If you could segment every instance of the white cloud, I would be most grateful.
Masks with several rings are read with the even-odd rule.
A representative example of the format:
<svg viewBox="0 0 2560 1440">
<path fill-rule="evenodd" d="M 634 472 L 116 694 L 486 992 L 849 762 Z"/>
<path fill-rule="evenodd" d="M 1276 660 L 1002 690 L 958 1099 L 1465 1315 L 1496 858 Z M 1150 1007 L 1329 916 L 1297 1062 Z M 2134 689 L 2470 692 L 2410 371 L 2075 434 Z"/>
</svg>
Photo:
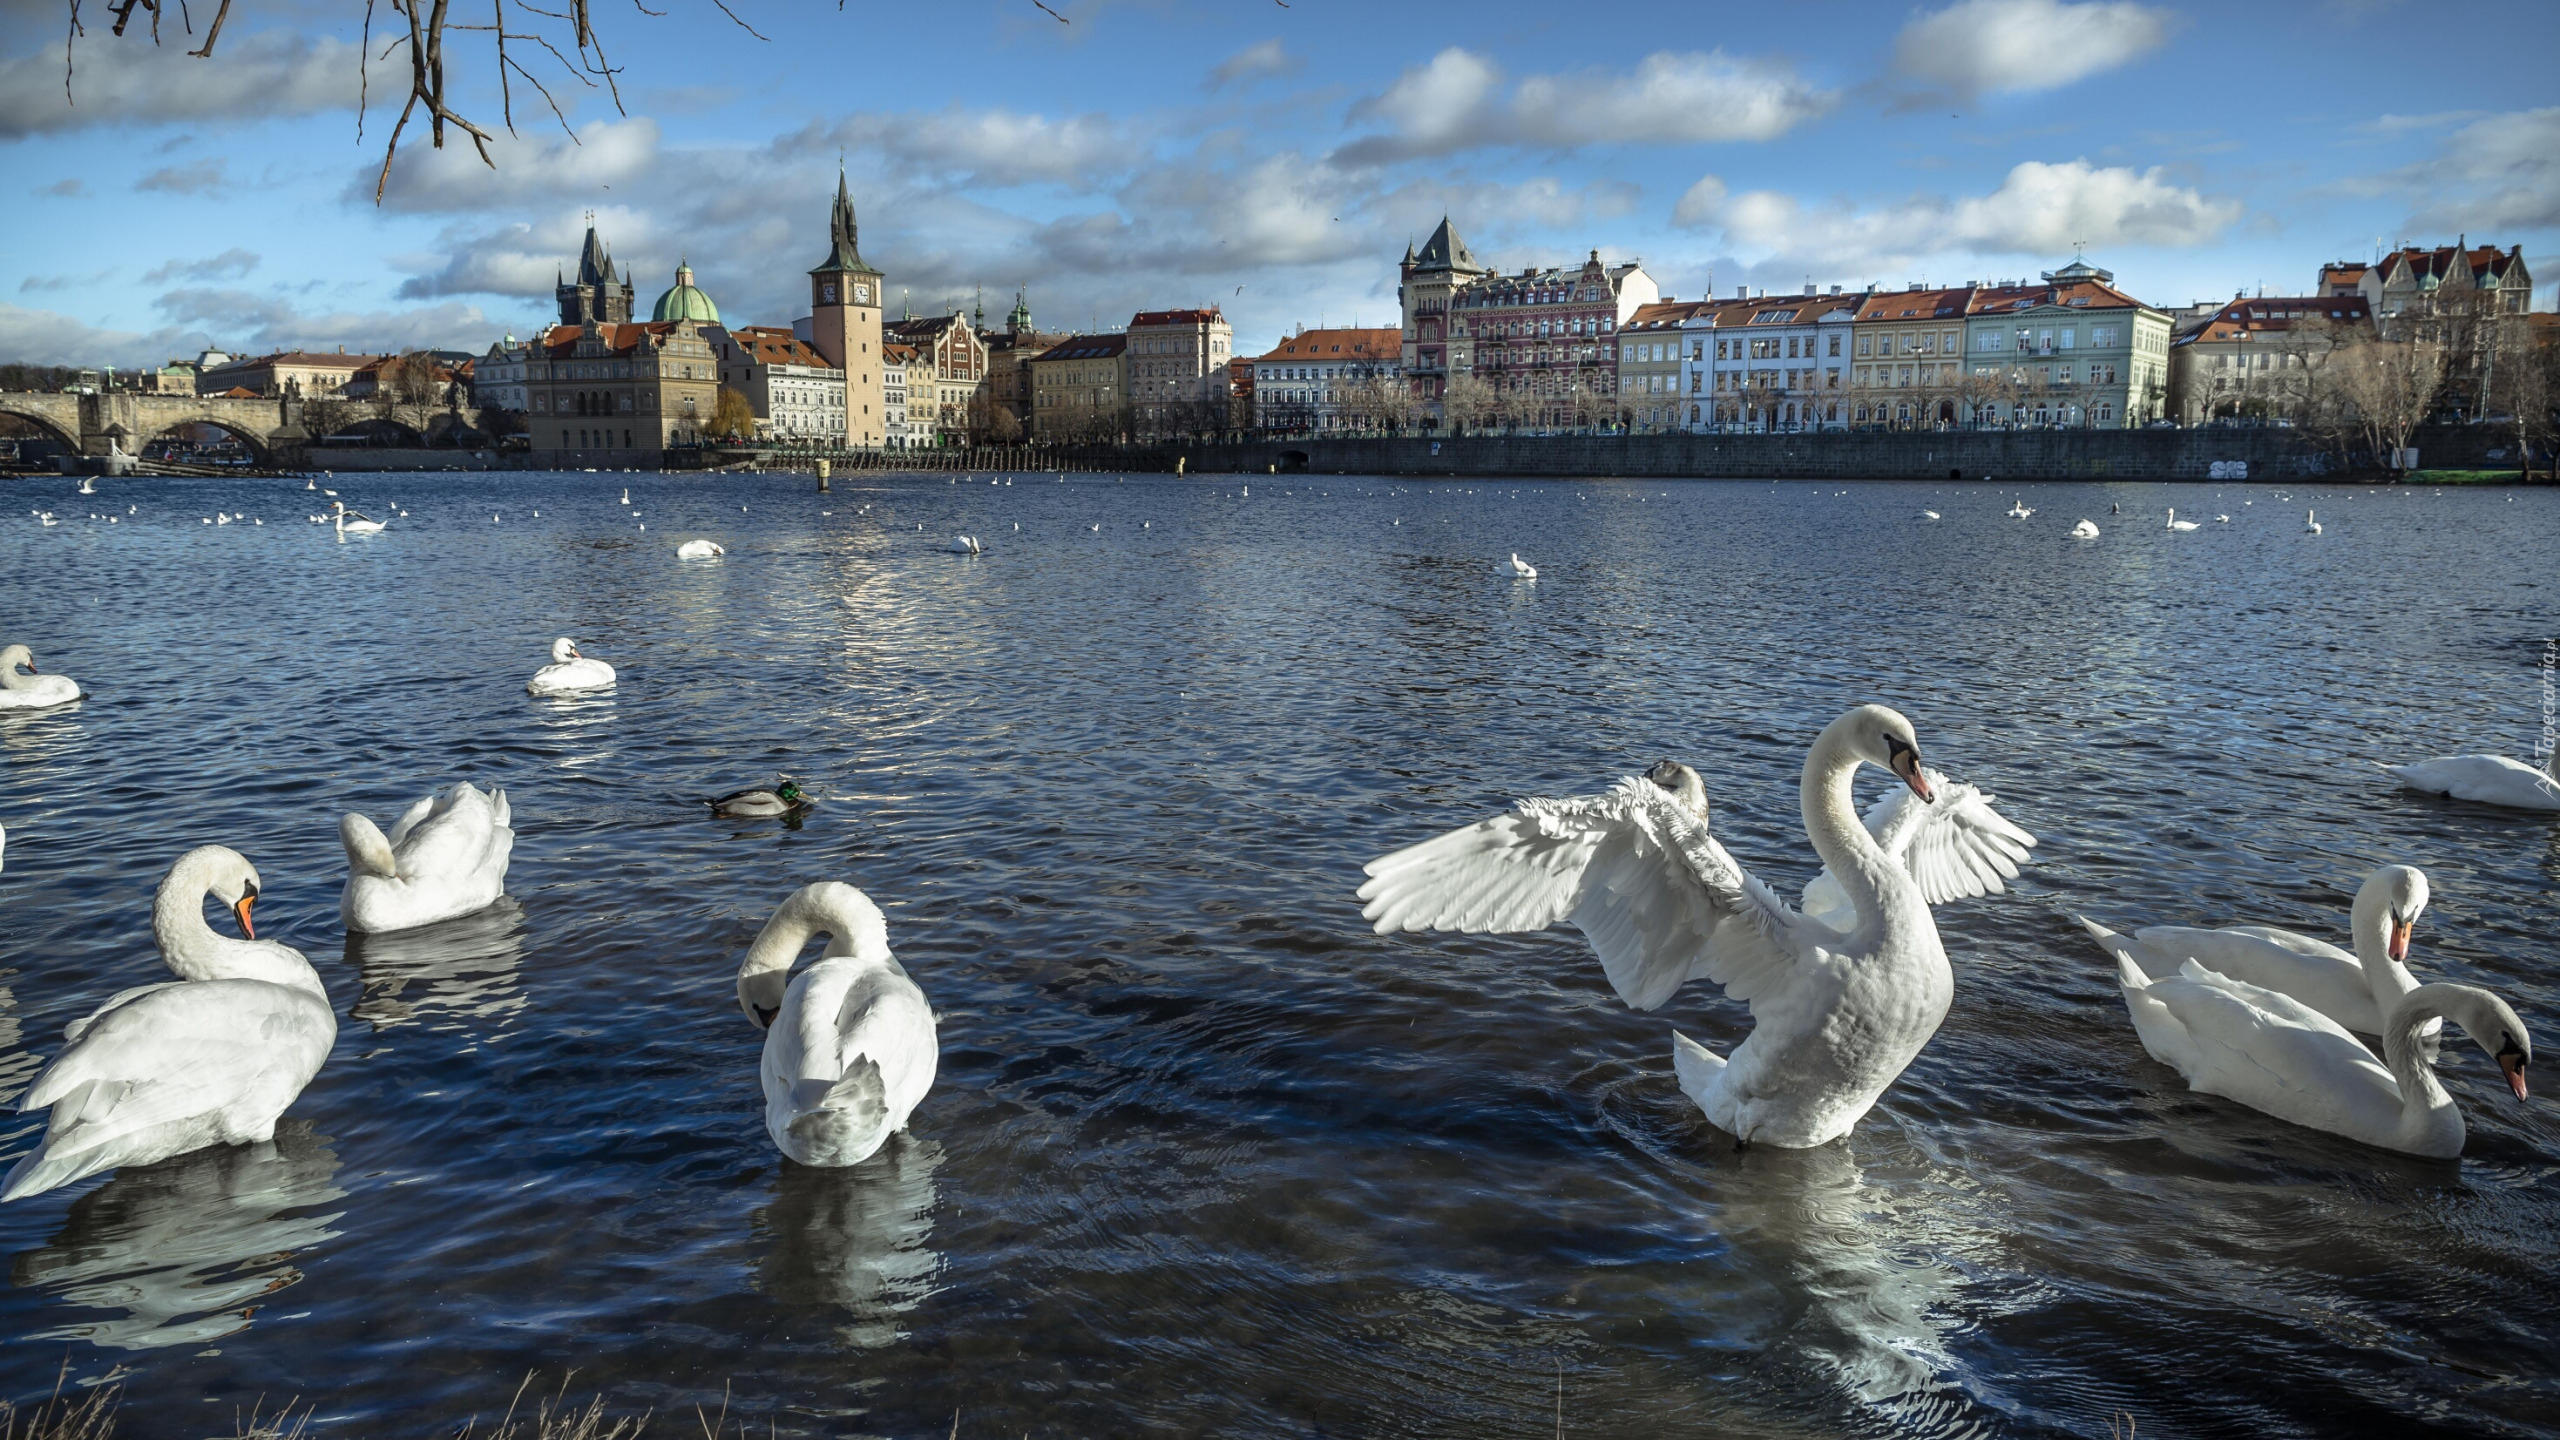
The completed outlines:
<svg viewBox="0 0 2560 1440">
<path fill-rule="evenodd" d="M 299 347 L 319 349 L 344 344 L 348 349 L 375 352 L 414 348 L 484 348 L 499 331 L 477 307 L 453 304 L 401 311 L 301 313 L 286 301 L 233 290 L 165 296 L 158 306 L 171 321 L 146 332 L 93 325 L 62 313 L 0 303 L 0 362 L 135 366 L 155 364 L 215 343 L 245 353 Z"/>
<path fill-rule="evenodd" d="M 198 280 L 231 279 L 243 276 L 260 264 L 259 254 L 235 247 L 209 258 L 196 261 L 171 260 L 145 273 L 141 279 L 147 284 L 158 284 L 174 278 Z"/>
<path fill-rule="evenodd" d="M 501 133 L 491 148 L 495 169 L 480 160 L 468 137 L 450 132 L 444 149 L 433 148 L 414 124 L 404 136 L 383 193 L 382 206 L 388 211 L 447 212 L 527 208 L 574 196 L 602 204 L 614 203 L 613 187 L 650 179 L 660 159 L 660 130 L 654 119 L 636 117 L 618 121 L 597 121 L 577 129 L 576 137 L 530 129 L 515 138 Z M 350 178 L 342 199 L 371 206 L 380 166 L 377 162 L 364 165 Z"/>
<path fill-rule="evenodd" d="M 2501 231 L 2560 229 L 2560 106 L 2493 115 L 2474 121 L 2444 139 L 2436 158 L 2389 173 L 2373 188 L 2405 192 L 2412 205 L 2411 227 L 2422 232 L 2466 232 L 2483 241 L 2497 240 Z"/>
<path fill-rule="evenodd" d="M 1500 68 L 1484 56 L 1453 46 L 1400 76 L 1387 90 L 1352 107 L 1354 122 L 1381 122 L 1386 133 L 1355 138 L 1340 154 L 1349 163 L 1369 164 L 1497 146 L 1570 149 L 1610 143 L 1690 144 L 1773 139 L 1830 108 L 1834 99 L 1776 61 L 1737 59 L 1722 52 L 1650 54 L 1627 76 L 1600 72 L 1527 76 L 1504 98 Z"/>
<path fill-rule="evenodd" d="M 226 38 L 215 57 L 194 59 L 183 45 L 151 45 L 146 38 L 112 38 L 99 31 L 79 45 L 69 100 L 64 91 L 65 51 L 60 42 L 0 62 L 0 140 L 83 128 L 287 116 L 344 106 L 351 118 L 358 94 L 358 48 L 334 39 L 311 39 L 279 29 Z"/>
<path fill-rule="evenodd" d="M 1059 118 L 995 109 L 969 109 L 956 103 L 939 113 L 867 114 L 854 116 L 822 133 L 823 148 L 878 152 L 906 174 L 948 186 L 1001 187 L 1040 183 L 1087 187 L 1123 174 L 1147 158 L 1150 138 L 1100 113 Z"/>
<path fill-rule="evenodd" d="M 1809 206 L 1790 195 L 1762 189 L 1722 200 L 1705 219 L 1733 244 L 1794 266 L 1808 265 L 1835 273 L 1862 274 L 1931 257 L 2057 255 L 2078 245 L 2188 247 L 2209 244 L 2238 219 L 2244 207 L 2237 201 L 2210 199 L 2194 189 L 2171 184 L 2159 169 L 2095 168 L 2083 159 L 2062 163 L 2026 162 L 2016 166 L 1990 195 L 1957 198 L 1917 196 L 1883 207 L 1860 209 L 1843 202 Z"/>
<path fill-rule="evenodd" d="M 1708 175 L 1702 177 L 1689 188 L 1675 206 L 1672 218 L 1675 225 L 1688 228 L 1703 228 L 1713 224 L 1720 213 L 1728 194 L 1727 186 L 1718 176 Z"/>
<path fill-rule="evenodd" d="M 157 192 L 196 196 L 212 196 L 222 193 L 229 185 L 224 157 L 216 157 L 153 171 L 136 182 L 134 189 L 141 193 Z"/>
<path fill-rule="evenodd" d="M 1968 99 L 1982 94 L 2056 89 L 2143 57 L 2165 44 L 2177 18 L 2169 11 L 2124 0 L 2065 3 L 2061 0 L 1963 0 L 1950 8 L 1916 18 L 1903 29 L 1895 44 L 1894 69 L 1902 77 Z"/>
<path fill-rule="evenodd" d="M 1209 73 L 1208 88 L 1214 91 L 1228 86 L 1261 78 L 1293 74 L 1303 68 L 1303 61 L 1287 52 L 1278 38 L 1274 37 L 1256 43 L 1228 58 Z"/>
</svg>

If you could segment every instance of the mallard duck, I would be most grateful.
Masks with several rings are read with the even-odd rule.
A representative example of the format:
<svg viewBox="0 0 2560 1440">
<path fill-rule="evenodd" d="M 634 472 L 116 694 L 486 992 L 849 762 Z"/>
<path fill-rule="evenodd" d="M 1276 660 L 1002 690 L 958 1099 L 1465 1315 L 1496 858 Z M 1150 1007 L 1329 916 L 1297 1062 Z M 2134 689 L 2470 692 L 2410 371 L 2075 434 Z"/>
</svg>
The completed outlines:
<svg viewBox="0 0 2560 1440">
<path fill-rule="evenodd" d="M 797 812 L 815 803 L 793 779 L 780 778 L 775 786 L 744 789 L 707 801 L 715 816 L 733 818 L 773 817 Z"/>
</svg>

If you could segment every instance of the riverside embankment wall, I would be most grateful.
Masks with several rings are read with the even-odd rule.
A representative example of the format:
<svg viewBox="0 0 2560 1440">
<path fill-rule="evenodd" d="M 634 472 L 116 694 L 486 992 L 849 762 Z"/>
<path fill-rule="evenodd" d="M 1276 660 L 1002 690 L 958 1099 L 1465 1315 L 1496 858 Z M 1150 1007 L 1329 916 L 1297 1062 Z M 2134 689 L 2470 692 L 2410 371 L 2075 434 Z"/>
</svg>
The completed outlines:
<svg viewBox="0 0 2560 1440">
<path fill-rule="evenodd" d="M 2338 457 L 2307 443 L 2296 430 L 2216 429 L 1893 432 L 1833 432 L 1787 435 L 1509 436 L 1278 441 L 1151 448 L 1167 456 L 1180 456 L 1193 473 L 1329 473 L 1413 476 L 1458 476 L 1945 480 L 1949 478 L 2207 480 L 2217 463 L 2246 462 L 2251 480 L 2280 480 L 2339 473 Z M 2481 426 L 2422 430 L 2416 441 L 2424 467 L 2472 468 L 2512 463 L 2512 433 Z"/>
</svg>

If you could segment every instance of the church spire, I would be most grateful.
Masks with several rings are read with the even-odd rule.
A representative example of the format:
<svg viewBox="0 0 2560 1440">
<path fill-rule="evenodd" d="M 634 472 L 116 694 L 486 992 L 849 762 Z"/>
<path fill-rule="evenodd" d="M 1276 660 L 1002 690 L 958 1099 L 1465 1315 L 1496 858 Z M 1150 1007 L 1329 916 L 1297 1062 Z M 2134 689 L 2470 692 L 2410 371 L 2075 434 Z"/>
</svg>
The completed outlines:
<svg viewBox="0 0 2560 1440">
<path fill-rule="evenodd" d="M 831 254 L 811 273 L 844 272 L 878 273 L 863 261 L 858 249 L 858 224 L 844 173 L 840 165 L 839 185 L 830 220 Z"/>
</svg>

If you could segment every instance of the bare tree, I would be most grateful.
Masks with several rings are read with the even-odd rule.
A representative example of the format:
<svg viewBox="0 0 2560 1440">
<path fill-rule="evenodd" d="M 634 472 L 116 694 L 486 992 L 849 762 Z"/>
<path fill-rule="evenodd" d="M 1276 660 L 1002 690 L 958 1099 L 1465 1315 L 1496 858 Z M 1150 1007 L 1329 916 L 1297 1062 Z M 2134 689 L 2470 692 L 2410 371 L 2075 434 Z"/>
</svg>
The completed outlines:
<svg viewBox="0 0 2560 1440">
<path fill-rule="evenodd" d="M 384 359 L 377 365 L 374 404 L 379 414 L 423 435 L 442 406 L 450 377 L 442 373 L 433 356 L 423 352 L 413 352 Z"/>
<path fill-rule="evenodd" d="M 2560 343 L 2521 322 L 2501 328 L 2499 352 L 2492 361 L 2488 413 L 2500 418 L 2515 434 L 2522 477 L 2531 480 L 2534 453 L 2551 447 L 2560 436 Z"/>
<path fill-rule="evenodd" d="M 591 16 L 591 0 L 560 0 L 557 10 L 520 0 L 511 16 L 504 0 L 493 0 L 489 23 L 464 23 L 449 14 L 451 0 L 383 0 L 396 22 L 386 26 L 392 36 L 377 53 L 371 35 L 377 8 L 375 0 L 365 0 L 359 53 L 360 93 L 357 121 L 360 138 L 369 101 L 370 64 L 397 55 L 406 59 L 409 77 L 407 96 L 389 134 L 375 193 L 380 204 L 400 139 L 412 117 L 423 111 L 434 148 L 444 148 L 448 124 L 470 139 L 484 163 L 494 167 L 489 147 L 494 135 L 447 104 L 448 57 L 445 42 L 448 31 L 487 33 L 491 40 L 491 65 L 501 93 L 501 125 L 515 135 L 512 87 L 518 80 L 531 86 L 574 142 L 578 137 L 543 81 L 517 56 L 538 51 L 556 62 L 557 75 L 608 94 L 618 114 L 624 112 L 616 78 L 622 69 L 611 62 Z M 148 18 L 150 41 L 157 46 L 166 0 L 103 0 L 103 8 L 115 19 L 110 35 L 123 38 L 137 8 Z M 65 81 L 66 104 L 75 104 L 76 42 L 87 35 L 81 13 L 82 0 L 66 0 L 68 24 Z M 219 0 L 201 46 L 185 53 L 211 62 L 233 0 Z M 722 0 L 711 1 L 726 17 L 759 40 L 765 39 Z M 192 36 L 192 14 L 181 0 L 179 23 Z M 644 15 L 662 15 L 641 5 Z"/>
<path fill-rule="evenodd" d="M 2363 339 L 2347 344 L 2332 358 L 2339 394 L 2366 453 L 2377 463 L 2393 467 L 2413 431 L 2430 414 L 2445 379 L 2445 353 L 2440 344 L 2412 337 L 2397 340 Z"/>
</svg>

